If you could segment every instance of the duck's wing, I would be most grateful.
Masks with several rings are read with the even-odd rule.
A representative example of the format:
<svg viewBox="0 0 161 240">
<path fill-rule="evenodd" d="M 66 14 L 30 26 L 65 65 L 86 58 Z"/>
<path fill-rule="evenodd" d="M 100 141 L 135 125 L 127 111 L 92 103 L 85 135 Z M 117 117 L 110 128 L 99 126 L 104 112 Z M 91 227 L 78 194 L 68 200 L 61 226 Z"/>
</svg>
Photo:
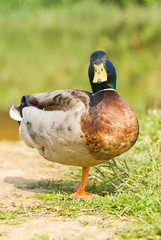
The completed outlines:
<svg viewBox="0 0 161 240">
<path fill-rule="evenodd" d="M 54 91 L 45 93 L 41 93 L 30 95 L 24 95 L 22 98 L 19 106 L 13 106 L 10 111 L 10 114 L 11 118 L 16 119 L 14 120 L 20 121 L 22 117 L 22 111 L 24 107 L 27 107 L 32 106 L 45 111 L 53 111 L 57 110 L 66 112 L 67 111 L 71 110 L 75 105 L 81 102 L 83 103 L 85 108 L 88 108 L 90 100 L 90 98 L 92 94 L 90 92 L 78 90 L 57 90 L 59 91 Z"/>
<path fill-rule="evenodd" d="M 27 100 L 27 104 L 31 106 L 32 105 L 44 110 L 50 110 L 48 111 L 58 110 L 67 111 L 71 109 L 75 104 L 81 101 L 82 102 L 83 102 L 86 107 L 89 103 L 89 101 L 91 93 L 85 91 L 77 90 L 58 90 L 60 91 L 56 91 L 45 93 L 30 95 Z"/>
</svg>

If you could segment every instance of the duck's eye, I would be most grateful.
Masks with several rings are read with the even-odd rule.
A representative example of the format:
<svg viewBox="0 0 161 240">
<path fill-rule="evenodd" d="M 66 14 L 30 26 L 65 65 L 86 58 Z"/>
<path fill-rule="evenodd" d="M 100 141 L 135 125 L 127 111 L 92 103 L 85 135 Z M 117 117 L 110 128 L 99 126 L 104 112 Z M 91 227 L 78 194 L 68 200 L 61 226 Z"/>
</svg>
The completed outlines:
<svg viewBox="0 0 161 240">
<path fill-rule="evenodd" d="M 97 72 L 97 69 L 95 69 L 95 72 Z"/>
<path fill-rule="evenodd" d="M 102 67 L 101 70 L 102 71 L 103 71 Z"/>
</svg>

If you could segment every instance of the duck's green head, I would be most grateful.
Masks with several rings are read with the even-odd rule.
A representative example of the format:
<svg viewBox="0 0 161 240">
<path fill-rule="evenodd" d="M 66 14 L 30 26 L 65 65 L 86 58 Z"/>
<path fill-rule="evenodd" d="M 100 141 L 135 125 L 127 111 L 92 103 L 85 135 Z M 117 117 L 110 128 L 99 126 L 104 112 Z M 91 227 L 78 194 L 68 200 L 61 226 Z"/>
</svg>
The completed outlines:
<svg viewBox="0 0 161 240">
<path fill-rule="evenodd" d="M 97 52 L 93 52 L 90 58 L 90 63 L 89 67 L 88 72 L 89 77 L 91 86 L 93 91 L 93 93 L 95 93 L 101 90 L 109 88 L 116 89 L 116 71 L 114 66 L 110 60 L 108 58 L 107 54 L 103 51 L 95 51 Z"/>
</svg>

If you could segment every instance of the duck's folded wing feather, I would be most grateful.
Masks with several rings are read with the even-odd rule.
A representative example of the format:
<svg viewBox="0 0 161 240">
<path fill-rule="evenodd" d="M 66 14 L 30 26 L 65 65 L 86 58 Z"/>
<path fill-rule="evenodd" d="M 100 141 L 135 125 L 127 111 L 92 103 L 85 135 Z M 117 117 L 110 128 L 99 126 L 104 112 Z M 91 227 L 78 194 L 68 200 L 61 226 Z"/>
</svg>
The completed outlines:
<svg viewBox="0 0 161 240">
<path fill-rule="evenodd" d="M 33 106 L 40 109 L 47 111 L 52 111 L 56 110 L 63 111 L 67 111 L 73 108 L 77 103 L 81 102 L 84 104 L 86 108 L 89 106 L 90 98 L 92 94 L 90 92 L 78 90 L 57 90 L 59 91 L 54 91 L 45 93 L 41 93 L 29 95 L 24 95 L 22 98 L 19 106 L 14 106 L 10 114 L 12 118 L 16 119 L 11 115 L 16 115 L 11 113 L 15 110 L 21 115 L 22 118 L 22 111 L 24 107 Z"/>
<path fill-rule="evenodd" d="M 91 94 L 88 92 L 77 90 L 58 90 L 60 91 L 56 91 L 45 93 L 31 95 L 28 97 L 27 98 L 27 105 L 30 106 L 34 106 L 44 110 L 50 110 L 48 111 L 57 110 L 67 111 L 70 109 L 77 103 L 81 101 L 82 102 L 87 106 L 89 103 L 89 99 Z"/>
</svg>

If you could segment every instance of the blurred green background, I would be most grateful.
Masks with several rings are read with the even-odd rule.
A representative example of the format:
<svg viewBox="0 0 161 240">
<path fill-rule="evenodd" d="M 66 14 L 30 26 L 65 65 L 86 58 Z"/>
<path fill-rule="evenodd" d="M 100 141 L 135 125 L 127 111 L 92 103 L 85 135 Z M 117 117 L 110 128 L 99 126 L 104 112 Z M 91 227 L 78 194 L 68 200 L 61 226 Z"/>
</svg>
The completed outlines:
<svg viewBox="0 0 161 240">
<path fill-rule="evenodd" d="M 13 103 L 18 104 L 22 95 L 60 89 L 79 89 L 90 90 L 87 74 L 90 54 L 96 50 L 102 50 L 106 51 L 110 59 L 115 65 L 117 72 L 117 90 L 119 94 L 127 100 L 134 109 L 138 115 L 144 113 L 150 108 L 159 108 L 161 105 L 161 93 L 160 89 L 161 75 L 161 1 L 157 0 L 87 0 L 5 0 L 0 0 L 0 110 L 7 111 Z M 11 126 L 11 122 L 7 123 L 5 115 L 1 111 L 0 116 L 1 121 L 5 122 L 7 126 Z M 5 127 L 1 124 L 1 135 Z M 12 131 L 7 127 L 10 135 Z"/>
</svg>

